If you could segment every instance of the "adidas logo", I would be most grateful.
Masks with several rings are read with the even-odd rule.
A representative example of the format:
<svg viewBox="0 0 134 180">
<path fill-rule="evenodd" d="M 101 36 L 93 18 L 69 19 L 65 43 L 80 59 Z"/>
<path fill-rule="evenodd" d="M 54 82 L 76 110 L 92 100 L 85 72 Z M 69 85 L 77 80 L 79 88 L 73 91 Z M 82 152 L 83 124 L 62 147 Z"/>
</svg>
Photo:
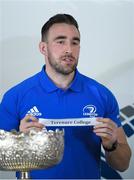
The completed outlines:
<svg viewBox="0 0 134 180">
<path fill-rule="evenodd" d="M 29 114 L 35 116 L 41 116 L 42 114 L 42 112 L 41 114 L 35 105 L 34 107 L 30 109 L 27 113 L 27 116 Z"/>
</svg>

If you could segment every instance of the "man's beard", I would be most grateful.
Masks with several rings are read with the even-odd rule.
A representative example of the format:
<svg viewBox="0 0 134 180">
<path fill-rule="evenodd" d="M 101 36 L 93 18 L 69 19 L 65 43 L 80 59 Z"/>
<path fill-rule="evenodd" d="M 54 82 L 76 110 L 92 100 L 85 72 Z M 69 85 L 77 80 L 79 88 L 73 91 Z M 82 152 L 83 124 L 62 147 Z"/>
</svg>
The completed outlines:
<svg viewBox="0 0 134 180">
<path fill-rule="evenodd" d="M 57 62 L 52 58 L 49 56 L 48 59 L 49 63 L 51 66 L 57 73 L 65 75 L 68 75 L 74 71 L 75 71 L 78 63 L 78 59 L 77 61 L 74 57 L 70 56 L 65 56 L 61 57 L 59 62 Z M 66 65 L 62 64 L 62 59 L 66 57 L 71 58 L 72 58 L 75 63 L 69 64 L 65 66 Z"/>
</svg>

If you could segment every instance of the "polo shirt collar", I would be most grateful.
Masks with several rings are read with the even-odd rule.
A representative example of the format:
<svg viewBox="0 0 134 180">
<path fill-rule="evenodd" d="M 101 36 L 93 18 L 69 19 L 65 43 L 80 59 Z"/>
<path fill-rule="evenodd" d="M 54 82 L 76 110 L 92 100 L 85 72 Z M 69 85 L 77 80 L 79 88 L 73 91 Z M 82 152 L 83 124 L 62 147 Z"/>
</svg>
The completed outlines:
<svg viewBox="0 0 134 180">
<path fill-rule="evenodd" d="M 77 92 L 81 92 L 82 88 L 82 80 L 81 76 L 82 76 L 77 69 L 76 69 L 74 78 L 72 82 L 73 83 L 71 83 L 69 88 L 73 91 Z"/>
<path fill-rule="evenodd" d="M 44 65 L 39 75 L 41 85 L 45 91 L 49 92 L 47 93 L 55 91 L 59 89 L 61 89 L 55 85 L 51 79 L 50 79 L 45 70 L 45 65 Z M 72 91 L 79 92 L 82 90 L 82 86 L 81 75 L 78 71 L 76 68 L 76 70 L 75 75 L 73 80 L 68 89 L 71 89 Z"/>
</svg>

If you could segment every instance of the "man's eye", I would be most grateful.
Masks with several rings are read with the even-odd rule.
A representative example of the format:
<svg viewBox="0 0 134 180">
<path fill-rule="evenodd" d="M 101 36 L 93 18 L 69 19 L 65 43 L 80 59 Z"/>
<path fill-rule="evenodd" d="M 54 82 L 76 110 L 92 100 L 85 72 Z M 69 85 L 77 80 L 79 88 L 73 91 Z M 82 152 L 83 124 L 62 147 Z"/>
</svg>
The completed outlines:
<svg viewBox="0 0 134 180">
<path fill-rule="evenodd" d="M 71 43 L 74 45 L 79 45 L 79 42 L 75 41 Z"/>
<path fill-rule="evenodd" d="M 64 44 L 64 41 L 57 41 L 58 44 Z"/>
</svg>

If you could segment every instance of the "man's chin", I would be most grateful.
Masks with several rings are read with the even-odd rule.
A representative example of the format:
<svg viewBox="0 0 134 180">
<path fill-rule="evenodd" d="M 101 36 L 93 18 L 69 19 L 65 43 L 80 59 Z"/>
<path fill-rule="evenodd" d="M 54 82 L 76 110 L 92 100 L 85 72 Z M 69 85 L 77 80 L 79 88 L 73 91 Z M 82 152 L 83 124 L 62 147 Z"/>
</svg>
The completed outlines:
<svg viewBox="0 0 134 180">
<path fill-rule="evenodd" d="M 63 74 L 64 75 L 68 75 L 74 72 L 76 68 L 68 68 L 70 69 L 66 68 L 68 69 L 61 69 L 58 71 L 56 72 Z"/>
</svg>

